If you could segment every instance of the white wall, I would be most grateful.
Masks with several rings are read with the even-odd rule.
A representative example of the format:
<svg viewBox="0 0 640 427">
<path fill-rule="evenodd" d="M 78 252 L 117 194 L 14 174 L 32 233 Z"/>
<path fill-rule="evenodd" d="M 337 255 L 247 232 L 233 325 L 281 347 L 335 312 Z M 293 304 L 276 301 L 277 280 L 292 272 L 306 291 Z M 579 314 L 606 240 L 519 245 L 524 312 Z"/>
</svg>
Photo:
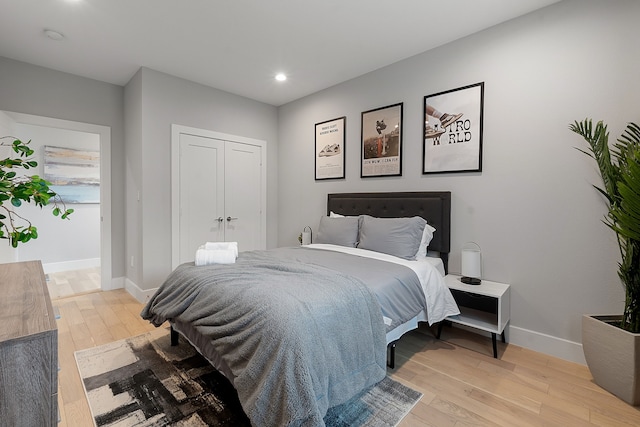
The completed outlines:
<svg viewBox="0 0 640 427">
<path fill-rule="evenodd" d="M 140 240 L 127 243 L 127 260 L 133 255 L 135 261 L 128 278 L 133 282 L 134 294 L 139 297 L 146 291 L 157 288 L 171 271 L 171 226 L 170 159 L 171 125 L 176 124 L 250 138 L 267 141 L 267 247 L 275 247 L 277 238 L 277 136 L 277 108 L 272 106 L 188 81 L 143 67 L 125 87 L 125 108 L 127 120 L 127 203 L 134 203 L 139 190 L 141 199 L 134 208 L 128 209 L 127 222 L 127 236 L 139 236 Z"/>
<path fill-rule="evenodd" d="M 124 215 L 125 211 L 124 196 L 124 142 L 123 87 L 77 76 L 0 57 L 0 110 L 8 111 L 109 127 L 111 131 L 111 255 L 111 274 L 113 278 L 123 278 L 125 274 L 124 259 Z"/>
<path fill-rule="evenodd" d="M 41 208 L 30 205 L 24 205 L 19 208 L 19 213 L 30 220 L 38 229 L 39 237 L 25 245 L 18 246 L 18 261 L 37 260 L 42 261 L 45 272 L 53 272 L 74 265 L 83 268 L 100 265 L 100 204 L 74 204 L 66 206 L 75 210 L 69 220 L 62 220 L 52 215 L 52 206 Z M 83 132 L 17 123 L 15 127 L 15 136 L 26 142 L 30 140 L 30 147 L 35 150 L 33 158 L 38 162 L 38 166 L 26 172 L 30 175 L 37 175 L 44 177 L 44 145 L 100 151 L 99 135 Z"/>
<path fill-rule="evenodd" d="M 607 207 L 591 185 L 600 183 L 593 162 L 573 148 L 584 144 L 568 130 L 568 124 L 586 117 L 608 121 L 614 140 L 627 121 L 639 121 L 640 92 L 637 20 L 640 15 L 640 2 L 629 1 L 568 0 L 442 47 L 408 59 L 286 105 L 279 108 L 279 245 L 294 245 L 299 232 L 308 224 L 316 231 L 320 216 L 324 214 L 327 192 L 447 190 L 452 191 L 452 235 L 451 272 L 460 272 L 460 249 L 465 242 L 478 241 L 483 251 L 485 279 L 512 283 L 510 341 L 581 363 L 581 316 L 585 313 L 621 313 L 623 305 L 623 292 L 616 274 L 618 251 L 613 233 L 600 222 Z M 485 82 L 483 172 L 435 175 L 422 175 L 422 145 L 423 96 L 483 81 Z M 360 179 L 360 112 L 404 101 L 403 177 Z M 345 115 L 347 119 L 346 180 L 314 182 L 314 123 Z"/>
</svg>

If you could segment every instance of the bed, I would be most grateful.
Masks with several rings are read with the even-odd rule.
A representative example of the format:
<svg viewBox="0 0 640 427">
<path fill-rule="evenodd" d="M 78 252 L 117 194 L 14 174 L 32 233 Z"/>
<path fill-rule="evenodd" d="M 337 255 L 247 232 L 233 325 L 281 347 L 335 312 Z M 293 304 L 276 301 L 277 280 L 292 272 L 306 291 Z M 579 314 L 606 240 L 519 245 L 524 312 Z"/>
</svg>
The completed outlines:
<svg viewBox="0 0 640 427">
<path fill-rule="evenodd" d="M 443 274 L 447 272 L 450 237 L 450 192 L 404 192 L 400 193 L 345 193 L 328 195 L 327 216 L 321 218 L 316 243 L 307 246 L 241 253 L 235 265 L 198 267 L 184 264 L 175 269 L 144 308 L 142 316 L 158 326 L 168 320 L 171 324 L 173 341 L 180 333 L 234 384 L 243 407 L 253 425 L 322 426 L 327 408 L 340 404 L 384 378 L 387 364 L 393 367 L 395 346 L 400 337 L 424 320 L 432 324 L 456 313 L 457 307 L 444 283 Z M 428 243 L 429 254 L 418 262 L 393 252 L 416 250 L 389 240 L 381 247 L 379 238 L 397 225 L 417 227 L 426 221 L 435 228 Z M 353 224 L 357 229 L 356 239 L 362 248 L 354 247 Z M 349 245 L 332 241 L 349 237 Z"/>
</svg>

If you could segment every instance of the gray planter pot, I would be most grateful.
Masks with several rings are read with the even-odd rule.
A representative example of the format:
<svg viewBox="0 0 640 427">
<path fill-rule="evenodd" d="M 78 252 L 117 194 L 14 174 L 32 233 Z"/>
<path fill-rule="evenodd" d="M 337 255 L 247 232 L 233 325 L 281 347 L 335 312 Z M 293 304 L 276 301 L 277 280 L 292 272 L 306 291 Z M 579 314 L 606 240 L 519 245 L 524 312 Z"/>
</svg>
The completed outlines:
<svg viewBox="0 0 640 427">
<path fill-rule="evenodd" d="M 586 361 L 596 384 L 628 403 L 635 406 L 640 404 L 640 334 L 634 334 L 623 330 L 609 323 L 618 322 L 622 319 L 620 315 L 584 315 L 582 321 L 582 344 Z"/>
</svg>

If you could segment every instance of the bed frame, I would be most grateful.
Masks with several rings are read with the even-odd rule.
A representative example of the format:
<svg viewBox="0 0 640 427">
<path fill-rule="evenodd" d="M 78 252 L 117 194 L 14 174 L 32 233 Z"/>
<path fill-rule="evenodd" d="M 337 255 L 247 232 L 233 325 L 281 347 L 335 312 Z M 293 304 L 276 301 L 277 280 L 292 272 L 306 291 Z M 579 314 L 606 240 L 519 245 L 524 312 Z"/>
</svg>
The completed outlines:
<svg viewBox="0 0 640 427">
<path fill-rule="evenodd" d="M 377 193 L 342 193 L 328 194 L 327 207 L 327 216 L 332 212 L 347 215 L 367 215 L 384 218 L 420 216 L 436 229 L 433 238 L 429 244 L 428 250 L 438 252 L 443 262 L 445 270 L 448 274 L 448 259 L 450 250 L 451 198 L 451 192 L 381 192 Z"/>
</svg>

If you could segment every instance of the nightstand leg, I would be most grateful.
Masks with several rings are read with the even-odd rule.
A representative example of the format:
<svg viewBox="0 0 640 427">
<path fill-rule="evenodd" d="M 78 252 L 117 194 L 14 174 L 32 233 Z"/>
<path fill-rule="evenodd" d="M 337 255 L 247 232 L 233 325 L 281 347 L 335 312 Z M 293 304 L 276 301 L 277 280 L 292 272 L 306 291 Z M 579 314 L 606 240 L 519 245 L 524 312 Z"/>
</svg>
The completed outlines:
<svg viewBox="0 0 640 427">
<path fill-rule="evenodd" d="M 492 333 L 493 354 L 494 358 L 497 358 L 497 344 L 496 333 Z M 503 336 L 504 338 L 504 335 Z"/>
<path fill-rule="evenodd" d="M 505 343 L 506 343 L 505 334 L 504 330 L 501 335 L 502 339 L 502 342 Z"/>
</svg>

